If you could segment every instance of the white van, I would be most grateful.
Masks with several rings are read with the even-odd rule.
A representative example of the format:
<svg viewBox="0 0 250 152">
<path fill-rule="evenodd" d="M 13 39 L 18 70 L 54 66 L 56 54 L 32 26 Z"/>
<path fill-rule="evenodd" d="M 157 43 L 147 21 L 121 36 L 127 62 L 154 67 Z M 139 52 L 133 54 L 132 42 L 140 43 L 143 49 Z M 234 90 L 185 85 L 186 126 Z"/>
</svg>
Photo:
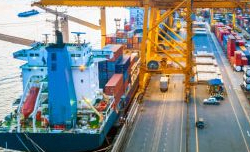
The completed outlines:
<svg viewBox="0 0 250 152">
<path fill-rule="evenodd" d="M 166 92 L 168 90 L 169 78 L 170 77 L 165 76 L 161 76 L 160 81 L 160 91 L 162 92 Z"/>
</svg>

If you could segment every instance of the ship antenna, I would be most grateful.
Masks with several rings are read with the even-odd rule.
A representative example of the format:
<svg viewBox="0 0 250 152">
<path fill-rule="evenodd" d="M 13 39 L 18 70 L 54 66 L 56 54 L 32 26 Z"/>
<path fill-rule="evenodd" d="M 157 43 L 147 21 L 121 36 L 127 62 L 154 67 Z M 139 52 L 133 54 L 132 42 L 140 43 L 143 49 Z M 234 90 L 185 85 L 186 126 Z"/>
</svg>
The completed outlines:
<svg viewBox="0 0 250 152">
<path fill-rule="evenodd" d="M 78 46 L 80 46 L 81 41 L 80 38 L 81 35 L 86 34 L 86 32 L 71 32 L 71 33 L 76 35 L 77 36 L 77 40 L 76 41 Z M 84 43 L 85 45 L 85 41 L 84 39 Z"/>
<path fill-rule="evenodd" d="M 45 37 L 44 43 L 45 45 L 48 44 L 49 39 L 48 39 L 50 34 L 43 34 Z"/>
<path fill-rule="evenodd" d="M 116 24 L 116 31 L 120 30 L 120 23 L 121 19 L 117 18 L 114 19 L 114 20 Z"/>
</svg>

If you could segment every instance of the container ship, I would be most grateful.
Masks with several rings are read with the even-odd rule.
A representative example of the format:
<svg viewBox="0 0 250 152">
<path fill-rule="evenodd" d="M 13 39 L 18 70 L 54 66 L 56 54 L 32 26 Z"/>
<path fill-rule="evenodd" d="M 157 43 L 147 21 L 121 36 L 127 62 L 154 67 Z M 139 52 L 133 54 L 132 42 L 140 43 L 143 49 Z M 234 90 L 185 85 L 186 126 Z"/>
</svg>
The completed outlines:
<svg viewBox="0 0 250 152">
<path fill-rule="evenodd" d="M 26 61 L 21 67 L 22 72 L 23 92 L 21 99 L 14 104 L 15 110 L 5 117 L 5 118 L 0 124 L 0 147 L 16 150 L 25 151 L 71 152 L 76 151 L 89 151 L 94 150 L 102 145 L 107 134 L 111 128 L 117 121 L 123 110 L 127 108 L 136 92 L 138 87 L 139 59 L 137 53 L 124 54 L 124 45 L 118 44 L 108 44 L 102 49 L 93 49 L 89 43 L 80 43 L 79 40 L 77 44 L 67 43 L 63 43 L 61 32 L 56 31 L 56 44 L 38 43 L 30 49 L 25 49 L 18 51 L 13 54 L 14 58 Z"/>
</svg>

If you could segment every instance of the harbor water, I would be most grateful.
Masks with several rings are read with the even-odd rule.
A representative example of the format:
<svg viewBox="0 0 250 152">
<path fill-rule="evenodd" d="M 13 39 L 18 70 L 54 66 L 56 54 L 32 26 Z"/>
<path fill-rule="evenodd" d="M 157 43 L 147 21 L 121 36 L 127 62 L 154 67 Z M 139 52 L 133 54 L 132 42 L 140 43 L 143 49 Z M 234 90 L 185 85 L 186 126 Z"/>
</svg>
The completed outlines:
<svg viewBox="0 0 250 152">
<path fill-rule="evenodd" d="M 44 38 L 42 34 L 50 34 L 49 41 L 54 43 L 54 24 L 51 22 L 55 20 L 55 16 L 47 13 L 43 10 L 39 9 L 35 7 L 31 7 L 31 0 L 11 0 L 13 1 L 5 0 L 1 0 L 0 3 L 0 33 L 15 36 L 29 39 L 37 41 L 44 41 Z M 11 43 L 0 40 L 0 98 L 0 120 L 4 118 L 7 113 L 11 112 L 12 108 L 11 107 L 13 102 L 22 95 L 22 84 L 21 71 L 19 68 L 24 62 L 13 58 L 12 53 L 20 49 L 29 48 L 29 47 L 21 45 Z M 69 7 L 60 7 L 56 9 L 60 12 L 64 12 L 68 14 L 98 25 L 99 25 L 100 12 L 99 8 L 81 7 L 67 8 Z M 93 48 L 100 48 L 100 32 L 69 21 L 69 32 L 78 31 L 87 33 L 81 37 L 83 42 L 84 38 L 87 42 L 91 42 Z M 106 11 L 107 29 L 107 33 L 115 33 L 115 25 L 114 18 L 121 18 L 121 27 L 123 26 L 123 22 L 125 19 L 129 20 L 129 10 L 122 8 L 107 8 Z M 40 13 L 40 14 L 26 18 L 18 18 L 17 14 L 21 12 L 27 11 L 33 9 L 37 9 Z M 75 36 L 72 34 L 70 34 L 70 42 L 75 42 Z M 54 7 L 50 7 L 54 9 Z"/>
</svg>

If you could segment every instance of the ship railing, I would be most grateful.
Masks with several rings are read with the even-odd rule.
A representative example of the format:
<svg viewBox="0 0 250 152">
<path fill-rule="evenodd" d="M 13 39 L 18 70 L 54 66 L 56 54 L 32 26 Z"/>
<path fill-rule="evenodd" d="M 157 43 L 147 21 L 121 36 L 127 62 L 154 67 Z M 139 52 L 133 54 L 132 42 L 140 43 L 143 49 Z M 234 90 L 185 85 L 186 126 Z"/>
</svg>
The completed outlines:
<svg viewBox="0 0 250 152">
<path fill-rule="evenodd" d="M 40 101 L 41 93 L 43 88 L 43 84 L 45 83 L 41 83 L 39 89 L 40 87 L 39 91 L 38 96 L 37 96 L 34 109 L 30 116 L 32 117 L 33 123 L 33 132 L 36 132 L 36 116 L 39 106 L 41 102 L 40 103 L 41 99 Z"/>
<path fill-rule="evenodd" d="M 17 113 L 18 111 L 18 114 L 20 114 L 21 108 L 23 104 L 26 97 L 27 93 L 30 88 L 30 81 L 28 81 L 25 87 L 24 92 L 21 99 L 18 109 Z M 32 79 L 31 78 L 30 76 L 28 80 Z"/>
<path fill-rule="evenodd" d="M 27 95 L 31 87 L 32 87 L 39 81 L 36 79 L 37 81 L 37 82 L 32 79 L 34 78 L 40 78 L 40 76 L 36 76 L 32 75 L 33 76 L 30 76 L 24 90 L 24 92 L 22 96 L 21 100 L 18 107 L 17 114 L 17 131 L 20 132 L 20 125 L 21 127 L 20 123 L 21 111 L 22 106 L 25 101 Z"/>
<path fill-rule="evenodd" d="M 26 85 L 24 91 L 23 95 L 22 96 L 21 100 L 18 107 L 17 114 L 17 130 L 19 133 L 21 128 L 19 127 L 21 126 L 20 122 L 20 118 L 21 108 L 25 100 L 26 96 L 27 93 L 30 87 L 29 88 L 30 84 L 30 81 L 31 77 L 29 77 L 29 79 L 27 80 L 29 80 Z"/>
<path fill-rule="evenodd" d="M 101 113 L 104 115 L 102 116 L 106 116 L 103 118 L 105 118 L 102 123 L 99 130 L 101 131 L 103 129 L 107 122 L 109 117 L 110 117 L 111 113 L 112 105 L 114 101 L 114 98 L 112 98 L 112 102 L 111 100 L 110 104 L 105 112 Z"/>
</svg>

